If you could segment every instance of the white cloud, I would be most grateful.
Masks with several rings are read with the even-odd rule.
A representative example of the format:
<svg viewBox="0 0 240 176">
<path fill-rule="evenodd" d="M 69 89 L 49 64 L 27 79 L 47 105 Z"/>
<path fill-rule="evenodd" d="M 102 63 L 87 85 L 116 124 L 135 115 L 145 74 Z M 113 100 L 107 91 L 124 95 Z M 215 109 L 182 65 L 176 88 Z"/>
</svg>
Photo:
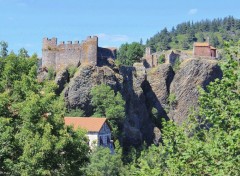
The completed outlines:
<svg viewBox="0 0 240 176">
<path fill-rule="evenodd" d="M 120 34 L 116 35 L 113 35 L 102 33 L 98 34 L 95 35 L 97 36 L 102 40 L 107 40 L 113 42 L 127 42 L 129 39 L 129 37 L 125 35 L 118 35 Z"/>
<path fill-rule="evenodd" d="M 190 9 L 188 13 L 190 15 L 195 15 L 198 11 L 198 9 L 194 8 L 192 9 Z"/>
</svg>

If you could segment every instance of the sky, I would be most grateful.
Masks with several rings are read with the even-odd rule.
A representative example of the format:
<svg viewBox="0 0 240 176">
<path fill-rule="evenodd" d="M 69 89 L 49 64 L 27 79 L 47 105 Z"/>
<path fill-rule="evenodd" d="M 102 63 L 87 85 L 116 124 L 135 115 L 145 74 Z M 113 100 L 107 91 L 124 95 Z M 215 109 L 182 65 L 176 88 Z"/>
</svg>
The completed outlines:
<svg viewBox="0 0 240 176">
<path fill-rule="evenodd" d="M 142 39 L 144 42 L 165 27 L 170 29 L 180 23 L 188 21 L 199 21 L 203 19 L 223 18 L 230 15 L 240 19 L 240 0 L 0 0 L 0 41 L 7 41 L 9 46 L 8 51 L 12 50 L 17 53 L 19 49 L 23 47 L 29 51 L 29 54 L 37 53 L 41 57 L 42 38 L 46 37 L 50 38 L 57 37 L 59 41 L 72 41 L 76 40 L 83 41 L 87 36 L 96 35 L 99 37 L 99 46 L 104 47 L 117 47 L 126 42 L 130 43 L 134 41 L 138 42 Z"/>
</svg>

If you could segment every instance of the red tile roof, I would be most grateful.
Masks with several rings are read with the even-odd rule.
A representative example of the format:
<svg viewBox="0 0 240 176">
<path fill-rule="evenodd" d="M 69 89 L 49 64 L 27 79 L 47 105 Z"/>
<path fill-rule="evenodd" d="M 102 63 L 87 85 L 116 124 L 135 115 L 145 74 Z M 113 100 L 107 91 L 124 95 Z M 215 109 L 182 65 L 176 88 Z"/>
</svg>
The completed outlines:
<svg viewBox="0 0 240 176">
<path fill-rule="evenodd" d="M 196 42 L 195 41 L 194 46 L 203 47 L 209 47 L 211 45 L 209 43 L 205 42 Z"/>
<path fill-rule="evenodd" d="M 65 125 L 72 125 L 74 129 L 81 128 L 87 130 L 89 132 L 99 132 L 101 129 L 103 125 L 106 121 L 106 118 L 87 117 L 64 117 Z"/>
</svg>

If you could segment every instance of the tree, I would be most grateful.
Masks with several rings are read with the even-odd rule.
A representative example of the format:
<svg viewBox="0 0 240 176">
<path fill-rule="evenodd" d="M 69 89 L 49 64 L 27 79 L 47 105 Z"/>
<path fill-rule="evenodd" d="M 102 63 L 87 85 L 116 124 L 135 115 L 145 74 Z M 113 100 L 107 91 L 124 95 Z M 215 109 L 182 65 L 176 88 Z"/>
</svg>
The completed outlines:
<svg viewBox="0 0 240 176">
<path fill-rule="evenodd" d="M 185 50 L 189 49 L 188 41 L 185 39 L 184 39 L 181 44 L 183 49 Z"/>
<path fill-rule="evenodd" d="M 125 117 L 125 103 L 120 93 L 118 91 L 115 95 L 114 89 L 113 91 L 108 85 L 102 84 L 92 88 L 91 93 L 92 98 L 91 100 L 94 107 L 94 112 L 95 112 L 93 116 L 98 117 L 105 117 L 109 120 L 110 124 L 113 129 L 113 137 L 117 137 L 118 133 L 120 132 L 119 129 L 121 127 L 123 120 Z"/>
<path fill-rule="evenodd" d="M 8 49 L 8 43 L 4 41 L 1 41 L 0 44 L 1 49 L 0 50 L 0 57 L 5 58 L 7 56 L 8 52 L 7 47 Z"/>
<path fill-rule="evenodd" d="M 28 52 L 25 48 L 21 48 L 19 51 L 18 56 L 24 58 L 29 58 Z"/>
<path fill-rule="evenodd" d="M 127 63 L 127 58 L 128 60 L 127 55 L 127 53 L 129 45 L 128 43 L 124 43 L 126 44 L 122 44 L 119 49 L 117 55 L 117 60 L 119 60 L 121 64 L 122 64 L 126 65 Z"/>
<path fill-rule="evenodd" d="M 132 66 L 134 62 L 139 62 L 142 57 L 143 57 L 144 49 L 143 45 L 140 44 L 136 42 L 134 42 L 130 44 L 122 44 L 119 49 L 118 54 L 118 60 L 119 60 L 121 64 L 128 65 Z"/>
<path fill-rule="evenodd" d="M 57 87 L 54 82 L 47 82 L 39 83 L 37 80 L 37 61 L 35 57 L 27 59 L 19 57 L 11 53 L 4 61 L 2 71 L 0 74 L 0 147 L 0 173 L 6 175 L 79 175 L 83 174 L 82 168 L 88 161 L 88 156 L 89 148 L 87 143 L 87 139 L 84 132 L 80 130 L 75 131 L 70 127 L 65 127 L 63 117 L 65 109 L 63 99 L 56 96 L 54 92 Z"/>
<path fill-rule="evenodd" d="M 205 41 L 203 33 L 201 33 L 203 32 L 199 33 L 198 41 L 200 42 L 204 42 Z"/>
<path fill-rule="evenodd" d="M 133 43 L 129 45 L 128 49 L 126 54 L 128 59 L 128 65 L 133 65 L 133 63 L 138 62 L 140 62 L 140 60 L 143 56 L 144 50 L 142 45 L 136 42 L 133 42 Z"/>
<path fill-rule="evenodd" d="M 210 44 L 216 47 L 217 46 L 219 45 L 219 40 L 217 36 L 216 35 L 212 35 L 210 38 Z"/>
<path fill-rule="evenodd" d="M 86 168 L 86 172 L 88 176 L 114 176 L 125 175 L 124 173 L 125 171 L 123 163 L 121 159 L 122 150 L 121 149 L 118 142 L 116 140 L 115 145 L 116 146 L 114 154 L 111 154 L 109 148 L 99 147 L 94 150 L 90 158 L 90 163 Z"/>
</svg>

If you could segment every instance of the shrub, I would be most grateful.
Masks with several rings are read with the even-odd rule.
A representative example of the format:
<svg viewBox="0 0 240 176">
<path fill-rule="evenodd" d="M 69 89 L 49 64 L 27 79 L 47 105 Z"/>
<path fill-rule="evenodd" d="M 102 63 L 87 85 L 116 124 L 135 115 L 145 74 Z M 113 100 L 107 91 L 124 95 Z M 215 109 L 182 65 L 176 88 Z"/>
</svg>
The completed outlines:
<svg viewBox="0 0 240 176">
<path fill-rule="evenodd" d="M 67 69 L 69 73 L 69 77 L 72 78 L 76 72 L 77 71 L 77 67 L 75 66 L 69 66 L 71 67 L 67 67 L 69 68 Z"/>
<path fill-rule="evenodd" d="M 56 74 L 53 68 L 49 68 L 48 70 L 47 79 L 50 80 L 54 80 Z"/>
<path fill-rule="evenodd" d="M 165 63 L 165 55 L 163 54 L 159 56 L 158 60 L 158 64 L 162 64 Z"/>
</svg>

